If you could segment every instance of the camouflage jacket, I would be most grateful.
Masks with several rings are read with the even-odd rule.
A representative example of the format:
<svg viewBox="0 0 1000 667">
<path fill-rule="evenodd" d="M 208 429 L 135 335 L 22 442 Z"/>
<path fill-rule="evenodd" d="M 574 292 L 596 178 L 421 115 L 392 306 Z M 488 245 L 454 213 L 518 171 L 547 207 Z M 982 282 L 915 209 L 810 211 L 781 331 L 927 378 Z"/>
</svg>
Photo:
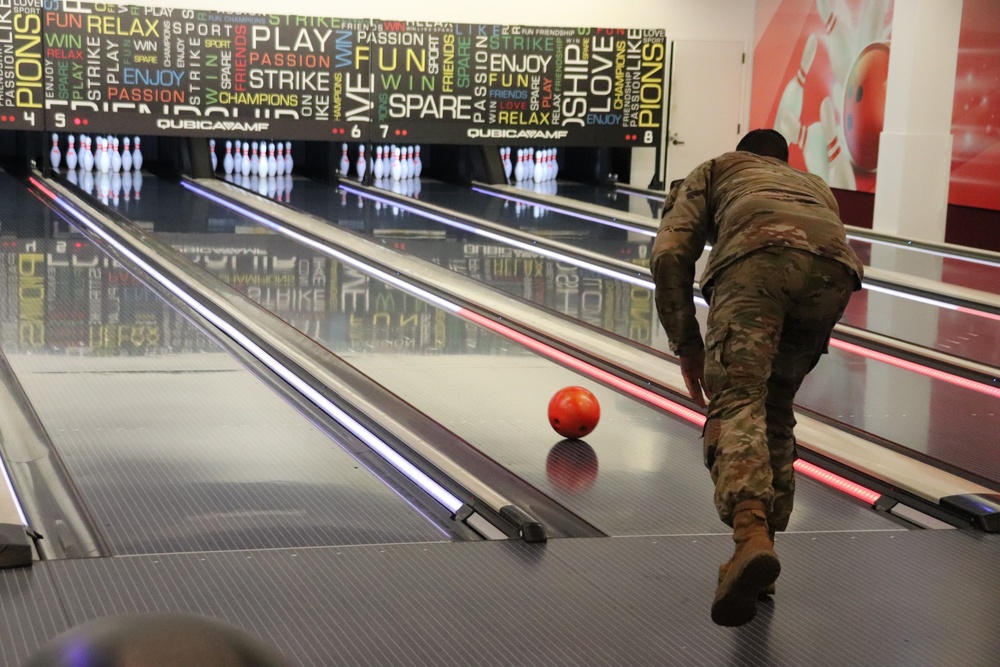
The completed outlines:
<svg viewBox="0 0 1000 667">
<path fill-rule="evenodd" d="M 848 244 L 836 201 L 830 189 L 820 177 L 798 170 L 779 160 L 742 151 L 727 153 L 699 165 L 682 181 L 673 183 L 665 202 L 663 215 L 653 247 L 651 263 L 656 289 L 657 311 L 674 353 L 680 356 L 690 356 L 704 347 L 695 312 L 693 297 L 695 266 L 707 243 L 712 246 L 700 282 L 703 295 L 710 302 L 713 280 L 723 268 L 739 258 L 764 247 L 777 246 L 797 248 L 834 259 L 846 265 L 856 276 L 856 289 L 860 288 L 863 266 Z"/>
</svg>

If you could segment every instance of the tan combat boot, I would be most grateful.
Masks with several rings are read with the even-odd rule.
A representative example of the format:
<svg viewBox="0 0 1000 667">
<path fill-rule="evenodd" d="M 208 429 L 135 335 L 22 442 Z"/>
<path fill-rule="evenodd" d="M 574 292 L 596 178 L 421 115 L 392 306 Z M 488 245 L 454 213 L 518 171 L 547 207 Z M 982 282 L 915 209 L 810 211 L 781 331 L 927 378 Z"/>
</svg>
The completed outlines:
<svg viewBox="0 0 1000 667">
<path fill-rule="evenodd" d="M 740 626 L 752 620 L 756 613 L 757 596 L 765 588 L 774 583 L 780 572 L 780 565 L 769 536 L 764 502 L 755 500 L 739 502 L 733 509 L 733 537 L 736 547 L 722 581 L 719 585 L 712 604 L 711 617 L 716 624 L 724 626 Z"/>
<path fill-rule="evenodd" d="M 776 594 L 776 587 L 775 583 L 772 583 L 758 593 L 758 599 L 765 599 Z M 717 583 L 721 584 L 730 566 L 731 560 L 720 565 L 719 570 Z M 774 531 L 769 531 L 768 536 L 773 549 L 775 536 Z"/>
</svg>

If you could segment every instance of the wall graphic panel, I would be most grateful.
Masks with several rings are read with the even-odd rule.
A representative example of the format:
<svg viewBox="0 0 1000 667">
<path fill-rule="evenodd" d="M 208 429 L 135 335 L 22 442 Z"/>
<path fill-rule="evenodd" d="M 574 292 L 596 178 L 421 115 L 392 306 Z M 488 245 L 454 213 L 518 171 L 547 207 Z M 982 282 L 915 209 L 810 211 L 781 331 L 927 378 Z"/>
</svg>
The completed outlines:
<svg viewBox="0 0 1000 667">
<path fill-rule="evenodd" d="M 559 143 L 563 145 L 656 145 L 659 140 L 664 103 L 666 60 L 665 33 L 661 30 L 601 29 L 384 21 L 376 23 L 368 40 L 374 81 L 373 139 L 433 143 Z"/>
<path fill-rule="evenodd" d="M 45 31 L 44 96 L 46 126 L 49 130 L 236 137 L 262 133 L 272 138 L 413 143 L 516 143 L 613 146 L 658 145 L 663 117 L 666 44 L 664 31 L 433 23 L 188 10 L 57 0 L 46 0 L 46 11 L 32 20 Z M 41 64 L 35 102 L 42 104 Z"/>
<path fill-rule="evenodd" d="M 359 35 L 368 30 L 367 20 L 204 11 L 48 0 L 51 11 L 45 12 L 47 128 L 57 130 L 192 135 L 263 134 L 276 138 L 321 140 L 341 137 L 364 141 L 370 116 L 368 63 L 357 60 Z"/>
<path fill-rule="evenodd" d="M 0 97 L 0 129 L 43 129 L 44 91 L 44 77 L 42 14 L 42 0 L 0 0 Z"/>
</svg>

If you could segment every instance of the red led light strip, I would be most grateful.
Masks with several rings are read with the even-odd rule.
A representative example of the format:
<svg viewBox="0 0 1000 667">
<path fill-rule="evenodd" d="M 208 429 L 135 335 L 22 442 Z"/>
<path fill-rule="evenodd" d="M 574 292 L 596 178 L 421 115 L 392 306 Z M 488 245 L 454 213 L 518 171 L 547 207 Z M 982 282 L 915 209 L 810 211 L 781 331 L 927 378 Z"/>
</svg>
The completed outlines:
<svg viewBox="0 0 1000 667">
<path fill-rule="evenodd" d="M 637 386 L 528 336 L 486 317 L 461 307 L 456 313 L 461 316 L 541 354 L 634 396 L 699 426 L 704 426 L 705 416 L 694 410 L 686 408 L 652 392 Z M 795 469 L 802 474 L 873 505 L 882 495 L 800 459 L 793 464 Z"/>
<path fill-rule="evenodd" d="M 887 354 L 883 353 L 840 340 L 831 340 L 830 345 L 837 348 L 916 373 L 997 398 L 1000 398 L 1000 387 L 991 386 L 969 379 L 934 369 Z"/>
<path fill-rule="evenodd" d="M 613 386 L 644 401 L 701 426 L 705 423 L 705 417 L 697 411 L 679 405 L 650 391 L 637 386 L 605 371 L 495 321 L 464 308 L 459 308 L 457 314 L 541 354 L 605 383 Z"/>
<path fill-rule="evenodd" d="M 983 311 L 973 309 L 966 307 L 959 306 L 955 308 L 959 312 L 1000 321 L 1000 315 Z"/>
<path fill-rule="evenodd" d="M 853 482 L 816 466 L 801 459 L 797 459 L 793 465 L 796 471 L 817 480 L 861 500 L 874 505 L 882 495 Z"/>
</svg>

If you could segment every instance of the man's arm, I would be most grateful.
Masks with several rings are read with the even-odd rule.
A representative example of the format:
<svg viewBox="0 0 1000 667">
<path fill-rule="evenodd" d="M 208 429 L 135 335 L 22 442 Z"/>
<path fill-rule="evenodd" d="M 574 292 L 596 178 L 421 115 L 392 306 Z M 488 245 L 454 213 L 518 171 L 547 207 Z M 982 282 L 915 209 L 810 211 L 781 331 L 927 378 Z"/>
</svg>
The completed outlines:
<svg viewBox="0 0 1000 667">
<path fill-rule="evenodd" d="M 681 184 L 673 186 L 667 197 L 663 216 L 653 245 L 651 269 L 656 288 L 655 299 L 658 315 L 670 343 L 671 350 L 680 357 L 690 356 L 705 348 L 696 318 L 693 291 L 696 262 L 703 252 L 710 224 L 709 195 L 711 162 L 698 166 Z"/>
<path fill-rule="evenodd" d="M 656 287 L 655 300 L 659 319 L 668 337 L 671 349 L 679 358 L 685 385 L 694 402 L 704 408 L 704 343 L 695 314 L 693 287 L 696 261 L 703 251 L 710 223 L 709 190 L 712 164 L 706 163 L 695 170 L 682 183 L 673 183 L 664 205 L 664 212 L 652 252 L 651 269 Z"/>
</svg>

